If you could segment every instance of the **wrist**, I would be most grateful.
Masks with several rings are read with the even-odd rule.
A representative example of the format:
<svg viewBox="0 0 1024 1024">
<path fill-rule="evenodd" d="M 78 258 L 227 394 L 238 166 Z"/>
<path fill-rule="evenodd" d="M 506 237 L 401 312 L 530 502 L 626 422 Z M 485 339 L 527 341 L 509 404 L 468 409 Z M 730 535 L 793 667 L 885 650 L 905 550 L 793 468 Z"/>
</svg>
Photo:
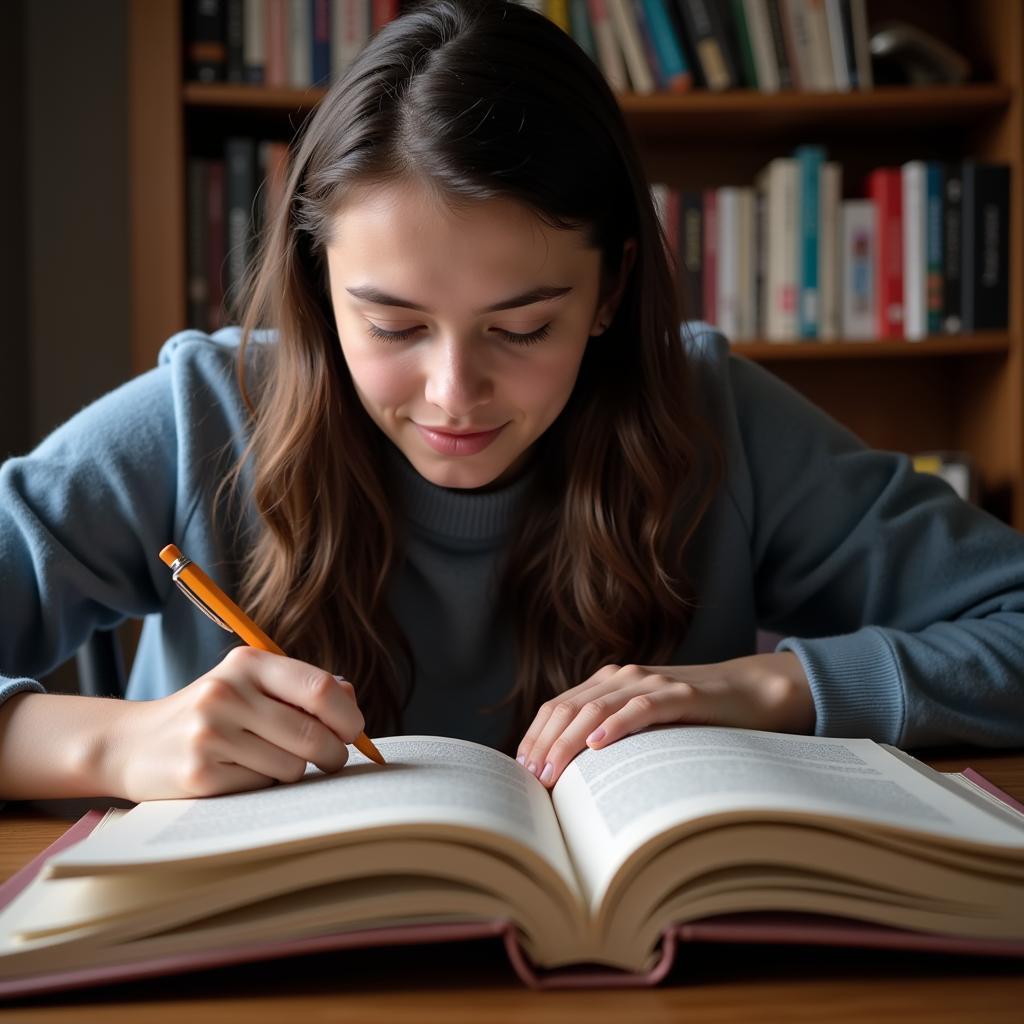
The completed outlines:
<svg viewBox="0 0 1024 1024">
<path fill-rule="evenodd" d="M 86 792 L 81 795 L 125 798 L 124 773 L 124 719 L 131 711 L 130 702 L 118 699 L 90 697 L 85 699 L 89 701 L 89 726 L 74 735 L 71 745 L 72 772 Z"/>
</svg>

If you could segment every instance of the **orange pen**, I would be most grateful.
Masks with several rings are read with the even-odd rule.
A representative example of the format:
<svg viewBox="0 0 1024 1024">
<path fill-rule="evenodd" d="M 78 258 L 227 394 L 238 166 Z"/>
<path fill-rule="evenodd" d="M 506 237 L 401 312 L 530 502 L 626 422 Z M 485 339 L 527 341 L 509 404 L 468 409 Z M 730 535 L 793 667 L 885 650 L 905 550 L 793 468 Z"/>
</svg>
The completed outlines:
<svg viewBox="0 0 1024 1024">
<path fill-rule="evenodd" d="M 171 569 L 174 582 L 190 600 L 222 628 L 237 635 L 248 645 L 274 654 L 285 655 L 284 651 L 269 638 L 211 579 L 200 567 L 183 555 L 175 545 L 170 544 L 161 550 L 159 556 Z M 354 740 L 355 747 L 367 757 L 379 764 L 386 764 L 384 758 L 363 731 Z"/>
</svg>

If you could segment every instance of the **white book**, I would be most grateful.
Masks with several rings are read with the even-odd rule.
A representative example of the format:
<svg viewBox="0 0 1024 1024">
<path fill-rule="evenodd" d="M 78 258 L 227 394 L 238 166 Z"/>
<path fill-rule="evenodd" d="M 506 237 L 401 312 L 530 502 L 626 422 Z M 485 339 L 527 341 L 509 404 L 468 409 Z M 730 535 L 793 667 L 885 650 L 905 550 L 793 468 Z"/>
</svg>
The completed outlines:
<svg viewBox="0 0 1024 1024">
<path fill-rule="evenodd" d="M 819 338 L 823 340 L 834 340 L 840 335 L 840 291 L 838 227 L 842 176 L 841 165 L 833 160 L 822 164 L 819 190 L 820 204 L 819 227 L 819 271 L 818 275 L 820 301 Z"/>
<path fill-rule="evenodd" d="M 825 0 L 803 0 L 807 22 L 807 31 L 809 43 L 809 62 L 815 89 L 819 91 L 836 91 L 836 79 L 833 66 L 832 49 L 828 29 Z"/>
<path fill-rule="evenodd" d="M 780 81 L 765 0 L 743 0 L 743 5 L 755 68 L 759 91 L 766 93 L 777 93 L 780 88 Z"/>
<path fill-rule="evenodd" d="M 244 0 L 243 17 L 243 65 L 247 68 L 264 68 L 266 58 L 264 24 L 264 0 Z"/>
<path fill-rule="evenodd" d="M 839 224 L 841 292 L 841 333 L 845 340 L 871 340 L 876 334 L 874 313 L 876 289 L 875 278 L 876 219 L 873 201 L 864 199 L 841 201 Z"/>
<path fill-rule="evenodd" d="M 794 341 L 798 334 L 798 267 L 797 263 L 798 249 L 797 224 L 799 183 L 797 161 L 791 158 L 781 157 L 774 160 L 762 171 L 757 186 L 764 192 L 766 206 L 765 229 L 765 243 L 767 247 L 767 268 L 764 294 L 766 337 L 768 341 Z"/>
<path fill-rule="evenodd" d="M 831 51 L 833 76 L 835 81 L 835 88 L 839 91 L 846 92 L 851 90 L 851 83 L 848 71 L 845 44 L 845 33 L 843 23 L 842 9 L 843 0 L 825 0 L 826 6 L 827 28 Z"/>
<path fill-rule="evenodd" d="M 633 91 L 638 94 L 649 94 L 655 91 L 656 83 L 646 56 L 636 20 L 636 15 L 629 0 L 605 0 L 612 19 L 613 25 L 621 46 Z"/>
<path fill-rule="evenodd" d="M 288 73 L 289 83 L 292 87 L 304 88 L 312 85 L 312 26 L 308 0 L 289 0 L 289 68 Z"/>
<path fill-rule="evenodd" d="M 613 92 L 621 94 L 629 91 L 629 82 L 621 48 L 613 26 L 607 0 L 587 0 L 587 7 L 598 57 L 598 63 L 605 78 Z"/>
<path fill-rule="evenodd" d="M 927 169 L 925 161 L 906 162 L 901 168 L 902 198 L 902 243 L 904 292 L 904 336 L 910 341 L 921 340 L 927 336 Z"/>
<path fill-rule="evenodd" d="M 718 263 L 716 279 L 716 325 L 731 343 L 739 340 L 741 333 L 740 302 L 739 294 L 740 288 L 739 187 L 721 187 L 716 190 L 717 198 L 717 245 Z"/>
</svg>

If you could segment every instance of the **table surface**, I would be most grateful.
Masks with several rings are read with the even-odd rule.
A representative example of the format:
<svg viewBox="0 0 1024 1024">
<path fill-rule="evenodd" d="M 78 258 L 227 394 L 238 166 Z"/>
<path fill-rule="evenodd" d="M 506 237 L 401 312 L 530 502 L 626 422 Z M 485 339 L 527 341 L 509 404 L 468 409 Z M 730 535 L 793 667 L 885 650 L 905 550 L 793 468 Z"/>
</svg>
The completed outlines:
<svg viewBox="0 0 1024 1024">
<path fill-rule="evenodd" d="M 1024 962 L 1018 960 L 870 950 L 750 945 L 681 947 L 675 967 L 657 988 L 635 990 L 533 992 L 520 985 L 497 941 L 317 954 L 23 999 L 0 1005 L 0 1020 L 73 1022 L 199 1021 L 300 1024 L 344 1020 L 457 1024 L 515 1019 L 568 1022 L 623 1021 L 634 1015 L 649 1024 L 665 1021 L 705 1022 L 890 1021 L 913 1024 L 961 1021 L 1018 1024 L 1024 1019 Z M 0 813 L 0 879 L 6 879 L 45 848 L 88 808 L 109 806 L 111 801 L 10 802 Z M 1024 753 L 957 750 L 917 752 L 921 759 L 946 772 L 973 766 L 1014 797 L 1024 800 Z"/>
</svg>

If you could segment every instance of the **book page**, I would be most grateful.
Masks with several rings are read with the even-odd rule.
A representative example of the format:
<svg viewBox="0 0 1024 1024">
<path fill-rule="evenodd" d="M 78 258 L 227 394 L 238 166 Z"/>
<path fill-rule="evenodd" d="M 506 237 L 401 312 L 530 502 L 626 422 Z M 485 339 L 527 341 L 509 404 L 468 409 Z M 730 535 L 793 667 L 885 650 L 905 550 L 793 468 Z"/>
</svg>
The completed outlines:
<svg viewBox="0 0 1024 1024">
<path fill-rule="evenodd" d="M 612 874 L 634 850 L 670 827 L 710 815 L 740 813 L 754 820 L 768 820 L 772 814 L 812 814 L 909 829 L 939 837 L 989 844 L 1024 852 L 1024 828 L 936 783 L 870 740 L 821 738 L 717 727 L 668 726 L 653 728 L 622 739 L 601 750 L 584 750 L 565 770 L 553 790 L 552 799 L 588 903 L 593 910 Z"/>
<path fill-rule="evenodd" d="M 482 831 L 492 835 L 492 845 L 507 850 L 510 840 L 549 861 L 575 892 L 577 885 L 546 788 L 528 771 L 507 755 L 482 745 L 457 739 L 413 735 L 374 740 L 388 764 L 376 765 L 353 748 L 348 765 L 328 776 L 309 764 L 301 781 L 260 790 L 199 799 L 148 801 L 139 804 L 100 831 L 55 856 L 49 861 L 53 875 L 81 874 L 81 869 L 172 862 L 251 851 L 267 857 L 279 845 L 319 839 L 329 846 L 332 838 L 356 830 L 419 826 Z"/>
</svg>

